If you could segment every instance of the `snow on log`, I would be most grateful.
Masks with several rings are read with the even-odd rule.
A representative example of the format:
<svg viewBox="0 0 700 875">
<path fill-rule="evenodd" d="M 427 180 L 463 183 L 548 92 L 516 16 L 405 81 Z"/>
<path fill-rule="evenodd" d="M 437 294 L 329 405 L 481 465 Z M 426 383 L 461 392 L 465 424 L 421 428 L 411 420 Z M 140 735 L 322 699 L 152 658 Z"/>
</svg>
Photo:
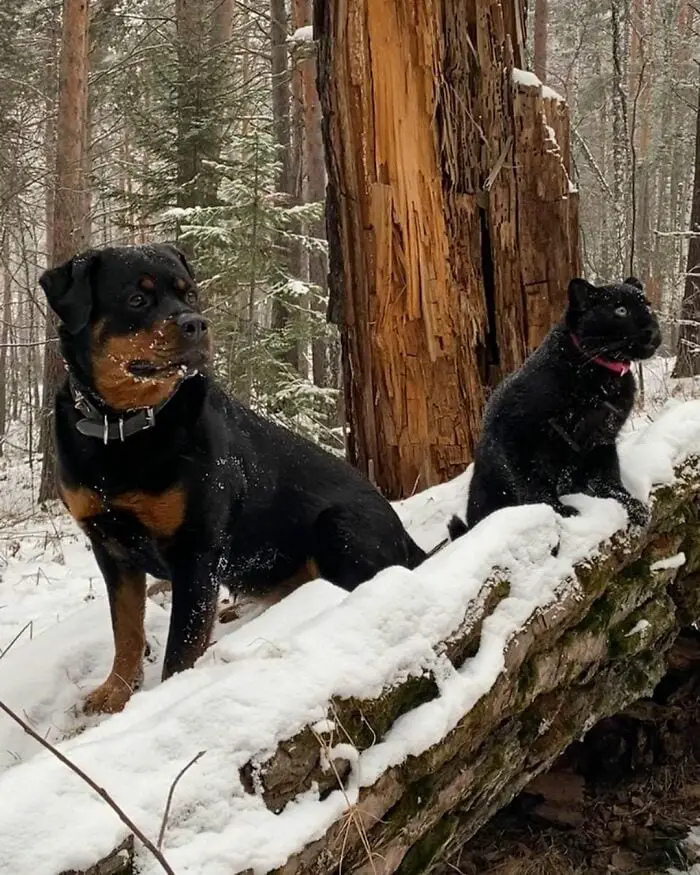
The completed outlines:
<svg viewBox="0 0 700 875">
<path fill-rule="evenodd" d="M 112 795 L 147 835 L 157 837 L 168 791 L 175 776 L 199 749 L 207 751 L 177 785 L 165 833 L 163 851 L 177 875 L 298 875 L 330 875 L 339 871 L 356 875 L 424 872 L 456 828 L 467 839 L 569 745 L 603 718 L 648 695 L 665 671 L 665 655 L 681 628 L 700 617 L 700 401 L 670 406 L 656 421 L 626 435 L 621 450 L 624 480 L 635 496 L 652 501 L 652 522 L 643 530 L 627 530 L 624 510 L 614 501 L 573 496 L 581 516 L 563 520 L 545 506 L 509 509 L 494 515 L 412 573 L 392 568 L 348 596 L 319 580 L 217 642 L 195 669 L 134 696 L 126 711 L 61 742 L 61 749 Z M 0 777 L 0 871 L 23 875 L 78 873 L 126 875 L 136 863 L 144 875 L 162 871 L 141 847 L 129 851 L 127 830 L 106 805 L 50 755 L 33 751 Z M 403 502 L 398 511 L 424 543 L 443 530 L 444 518 L 463 502 L 468 475 Z M 65 663 L 74 641 L 68 641 L 53 657 Z M 120 868 L 103 868 L 121 846 Z M 0 699 L 6 682 L 4 660 L 0 662 Z M 37 714 L 37 702 L 26 701 L 25 711 Z"/>
</svg>

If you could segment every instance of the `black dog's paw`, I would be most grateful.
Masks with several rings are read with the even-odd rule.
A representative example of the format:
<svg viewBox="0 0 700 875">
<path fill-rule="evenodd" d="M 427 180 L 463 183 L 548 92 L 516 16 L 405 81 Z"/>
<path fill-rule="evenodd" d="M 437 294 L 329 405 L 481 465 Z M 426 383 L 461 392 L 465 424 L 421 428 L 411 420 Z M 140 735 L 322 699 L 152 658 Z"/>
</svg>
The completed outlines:
<svg viewBox="0 0 700 875">
<path fill-rule="evenodd" d="M 468 527 L 464 521 L 456 515 L 453 515 L 447 525 L 448 532 L 450 540 L 453 541 L 467 533 Z"/>
<path fill-rule="evenodd" d="M 629 496 L 623 503 L 627 511 L 630 524 L 637 526 L 644 526 L 648 523 L 650 516 L 650 511 L 646 504 L 635 498 Z"/>
<path fill-rule="evenodd" d="M 574 507 L 569 505 L 565 505 L 562 503 L 558 503 L 552 506 L 556 513 L 565 518 L 569 518 L 574 517 L 580 515 L 580 511 Z"/>
</svg>

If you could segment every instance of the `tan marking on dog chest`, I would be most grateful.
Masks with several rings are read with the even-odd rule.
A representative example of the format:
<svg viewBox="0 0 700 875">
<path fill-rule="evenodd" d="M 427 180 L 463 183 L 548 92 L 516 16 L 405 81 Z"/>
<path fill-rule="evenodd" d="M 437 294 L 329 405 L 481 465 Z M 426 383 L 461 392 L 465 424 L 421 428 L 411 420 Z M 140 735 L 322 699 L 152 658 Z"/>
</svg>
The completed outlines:
<svg viewBox="0 0 700 875">
<path fill-rule="evenodd" d="M 95 491 L 85 487 L 80 487 L 70 488 L 61 483 L 59 486 L 59 493 L 62 500 L 71 515 L 77 522 L 81 522 L 89 518 L 100 514 L 104 509 L 102 501 L 100 497 Z"/>
<path fill-rule="evenodd" d="M 184 489 L 180 486 L 176 486 L 159 494 L 152 494 L 139 491 L 131 491 L 120 494 L 110 501 L 110 506 L 116 509 L 131 513 L 138 519 L 140 523 L 154 535 L 161 537 L 171 537 L 180 527 L 184 521 L 186 509 L 186 497 Z"/>
</svg>

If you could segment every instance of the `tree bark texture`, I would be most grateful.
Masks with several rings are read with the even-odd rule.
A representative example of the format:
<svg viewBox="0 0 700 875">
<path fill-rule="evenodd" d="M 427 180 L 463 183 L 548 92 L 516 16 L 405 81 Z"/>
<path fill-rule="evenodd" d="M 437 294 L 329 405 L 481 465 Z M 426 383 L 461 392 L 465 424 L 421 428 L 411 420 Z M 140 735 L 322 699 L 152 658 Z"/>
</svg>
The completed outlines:
<svg viewBox="0 0 700 875">
<path fill-rule="evenodd" d="M 534 54 L 533 63 L 535 75 L 544 83 L 547 79 L 547 42 L 548 20 L 548 0 L 535 0 L 534 21 Z"/>
<path fill-rule="evenodd" d="M 542 97 L 541 88 L 513 83 L 512 69 L 522 64 L 524 34 L 523 9 L 518 0 L 501 3 L 494 0 L 419 0 L 359 0 L 354 5 L 335 0 L 316 0 L 315 25 L 320 42 L 319 75 L 328 174 L 327 223 L 330 254 L 330 318 L 341 327 L 346 409 L 351 432 L 349 458 L 365 473 L 373 472 L 379 487 L 388 497 L 399 498 L 458 474 L 471 459 L 487 390 L 521 363 L 562 311 L 569 276 L 578 272 L 577 197 L 569 182 L 569 122 L 565 105 Z"/>
<path fill-rule="evenodd" d="M 87 246 L 85 212 L 86 204 L 84 171 L 85 127 L 87 122 L 89 0 L 64 0 L 60 58 L 59 63 L 58 107 L 56 127 L 55 179 L 49 260 L 51 265 L 58 265 Z M 47 317 L 46 340 L 44 363 L 41 438 L 43 457 L 39 501 L 45 501 L 57 497 L 55 443 L 53 431 L 53 400 L 63 372 L 56 339 L 56 323 L 52 314 Z"/>
<path fill-rule="evenodd" d="M 286 0 L 270 0 L 270 26 L 273 124 L 274 137 L 278 152 L 279 168 L 276 183 L 277 192 L 287 195 L 286 202 L 289 206 L 295 201 L 296 183 L 294 176 L 295 164 L 292 147 L 292 134 L 290 114 L 292 94 L 287 41 L 288 31 L 288 17 Z M 299 370 L 300 350 L 298 340 L 291 336 L 293 332 L 292 326 L 293 314 L 287 294 L 283 290 L 277 292 L 272 299 L 271 327 L 279 332 L 289 331 L 280 356 L 281 360 L 295 371 Z M 290 276 L 299 276 L 300 256 L 298 245 L 279 234 L 275 244 L 282 254 L 281 262 L 283 273 L 280 281 L 285 282 Z"/>
<path fill-rule="evenodd" d="M 676 362 L 673 377 L 691 377 L 700 373 L 700 87 L 698 93 L 698 107 L 696 121 L 696 137 L 690 229 L 693 235 L 689 238 L 684 294 L 681 310 L 681 319 Z"/>
</svg>

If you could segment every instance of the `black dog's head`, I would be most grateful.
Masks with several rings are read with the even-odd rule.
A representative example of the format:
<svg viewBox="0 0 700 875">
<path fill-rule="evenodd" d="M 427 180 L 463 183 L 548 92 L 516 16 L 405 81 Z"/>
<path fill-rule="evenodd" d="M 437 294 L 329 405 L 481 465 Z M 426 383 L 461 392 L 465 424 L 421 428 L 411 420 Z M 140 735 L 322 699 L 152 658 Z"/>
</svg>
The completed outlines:
<svg viewBox="0 0 700 875">
<path fill-rule="evenodd" d="M 172 393 L 180 380 L 206 367 L 211 358 L 211 340 L 206 319 L 200 314 L 198 289 L 185 256 L 170 244 L 93 249 L 76 256 L 61 266 L 46 271 L 39 279 L 49 304 L 60 320 L 59 332 L 63 356 L 80 381 L 92 389 L 112 408 L 119 411 L 157 405 Z"/>
<path fill-rule="evenodd" d="M 568 329 L 576 338 L 579 345 L 586 353 L 619 362 L 646 359 L 652 356 L 660 344 L 661 335 L 657 319 L 638 279 L 630 277 L 622 283 L 600 286 L 595 286 L 582 279 L 571 279 L 568 292 L 569 300 L 565 321 Z"/>
</svg>

